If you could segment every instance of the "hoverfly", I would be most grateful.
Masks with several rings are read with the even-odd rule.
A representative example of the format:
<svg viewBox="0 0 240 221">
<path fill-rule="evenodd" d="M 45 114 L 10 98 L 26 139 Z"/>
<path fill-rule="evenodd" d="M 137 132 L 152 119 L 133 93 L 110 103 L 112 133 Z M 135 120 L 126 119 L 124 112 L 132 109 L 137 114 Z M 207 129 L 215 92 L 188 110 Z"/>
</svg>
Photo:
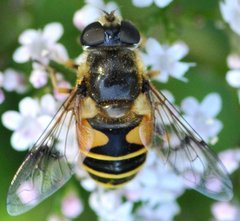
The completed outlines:
<svg viewBox="0 0 240 221">
<path fill-rule="evenodd" d="M 149 80 L 143 64 L 139 55 L 138 47 L 140 40 L 140 35 L 137 29 L 131 22 L 122 20 L 113 13 L 106 13 L 99 20 L 88 25 L 81 34 L 81 42 L 86 54 L 86 60 L 77 68 L 77 83 L 47 128 L 30 151 L 11 182 L 7 198 L 7 208 L 10 215 L 18 215 L 31 209 L 60 188 L 69 180 L 73 173 L 76 165 L 84 168 L 97 183 L 107 188 L 115 188 L 125 184 L 136 176 L 146 160 L 148 148 L 154 148 L 177 173 L 187 180 L 190 186 L 208 197 L 218 200 L 229 200 L 232 196 L 232 184 L 224 167 L 217 157 L 200 137 L 182 117 L 175 107 L 170 103 L 164 95 L 156 90 Z M 74 138 L 70 138 L 70 134 L 74 134 Z"/>
</svg>

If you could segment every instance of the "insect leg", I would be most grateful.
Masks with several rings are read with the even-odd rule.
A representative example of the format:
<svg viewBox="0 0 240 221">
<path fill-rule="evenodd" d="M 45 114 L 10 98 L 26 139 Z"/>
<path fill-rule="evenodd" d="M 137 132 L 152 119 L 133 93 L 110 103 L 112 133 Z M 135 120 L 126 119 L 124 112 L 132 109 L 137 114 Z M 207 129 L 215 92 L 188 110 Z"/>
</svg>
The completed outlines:
<svg viewBox="0 0 240 221">
<path fill-rule="evenodd" d="M 161 73 L 157 70 L 150 70 L 144 74 L 147 78 L 147 79 L 151 78 L 150 79 L 155 77 L 159 75 Z"/>
<path fill-rule="evenodd" d="M 56 77 L 56 72 L 51 68 L 48 69 L 48 70 L 52 85 L 55 91 L 62 94 L 69 94 L 71 93 L 73 89 L 72 88 L 68 88 L 60 87 L 58 85 L 58 81 Z"/>
</svg>

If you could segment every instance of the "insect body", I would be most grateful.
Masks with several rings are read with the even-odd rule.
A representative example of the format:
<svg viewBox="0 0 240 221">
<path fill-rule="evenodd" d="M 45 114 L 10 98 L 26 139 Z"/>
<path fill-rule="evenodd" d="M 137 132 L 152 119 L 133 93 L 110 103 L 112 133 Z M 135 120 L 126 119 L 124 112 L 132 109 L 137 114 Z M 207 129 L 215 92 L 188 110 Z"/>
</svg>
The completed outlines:
<svg viewBox="0 0 240 221">
<path fill-rule="evenodd" d="M 142 90 L 143 79 L 140 71 L 136 64 L 136 54 L 130 49 L 124 48 L 117 46 L 112 47 L 103 45 L 90 50 L 87 59 L 87 65 L 89 65 L 89 70 L 85 80 L 86 84 L 86 92 L 91 100 L 92 117 L 86 119 L 87 125 L 98 134 L 98 138 L 92 138 L 101 140 L 95 145 L 91 144 L 88 148 L 80 144 L 80 149 L 89 150 L 83 162 L 84 167 L 97 182 L 109 187 L 117 186 L 126 182 L 133 178 L 145 161 L 147 150 L 138 135 L 139 127 L 143 122 L 144 114 L 140 114 L 135 111 L 136 107 L 136 100 L 141 99 L 145 96 Z M 148 103 L 149 115 L 151 115 L 150 106 Z"/>
<path fill-rule="evenodd" d="M 61 107 L 52 121 L 32 149 L 14 177 L 8 192 L 7 205 L 8 212 L 13 215 L 18 215 L 31 209 L 66 183 L 74 172 L 74 166 L 79 166 L 85 169 L 96 182 L 106 187 L 113 188 L 118 187 L 133 179 L 142 167 L 147 156 L 148 147 L 154 149 L 162 155 L 164 160 L 196 190 L 212 198 L 219 200 L 229 200 L 232 196 L 232 184 L 223 166 L 216 156 L 201 138 L 182 117 L 179 113 L 163 95 L 155 89 L 149 81 L 143 65 L 139 56 L 137 46 L 140 40 L 140 35 L 134 25 L 127 21 L 121 20 L 111 12 L 104 15 L 99 22 L 94 22 L 86 27 L 81 36 L 81 42 L 86 52 L 86 60 L 79 67 L 77 73 L 77 84 Z M 69 135 L 73 135 L 73 140 Z"/>
</svg>

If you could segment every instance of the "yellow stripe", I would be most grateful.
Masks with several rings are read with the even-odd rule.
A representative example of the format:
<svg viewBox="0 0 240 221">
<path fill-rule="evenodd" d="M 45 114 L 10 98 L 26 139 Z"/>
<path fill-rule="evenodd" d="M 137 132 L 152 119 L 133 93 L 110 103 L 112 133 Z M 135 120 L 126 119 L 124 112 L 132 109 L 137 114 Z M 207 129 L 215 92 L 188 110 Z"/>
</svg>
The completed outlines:
<svg viewBox="0 0 240 221">
<path fill-rule="evenodd" d="M 140 155 L 147 152 L 147 150 L 143 145 L 143 148 L 135 152 L 122 156 L 115 157 L 113 156 L 108 156 L 94 153 L 90 152 L 85 152 L 87 151 L 80 150 L 81 152 L 81 154 L 86 155 L 84 156 L 92 158 L 94 159 L 110 161 L 124 160 L 132 158 Z"/>
<path fill-rule="evenodd" d="M 98 171 L 95 170 L 83 164 L 84 165 L 82 165 L 85 170 L 94 175 L 98 177 L 109 179 L 118 179 L 125 178 L 131 176 L 135 174 L 141 169 L 143 165 L 141 165 L 133 170 L 130 171 L 125 173 L 119 174 L 111 174 Z"/>
</svg>

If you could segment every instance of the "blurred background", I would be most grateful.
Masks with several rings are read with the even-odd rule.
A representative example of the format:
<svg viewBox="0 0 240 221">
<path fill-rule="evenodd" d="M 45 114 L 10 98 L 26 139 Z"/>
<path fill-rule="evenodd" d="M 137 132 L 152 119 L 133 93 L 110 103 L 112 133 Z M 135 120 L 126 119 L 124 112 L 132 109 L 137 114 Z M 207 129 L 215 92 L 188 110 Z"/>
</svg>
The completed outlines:
<svg viewBox="0 0 240 221">
<path fill-rule="evenodd" d="M 158 88 L 167 89 L 172 92 L 178 105 L 185 97 L 192 96 L 201 101 L 208 93 L 215 92 L 221 94 L 223 108 L 217 118 L 223 122 L 223 128 L 219 135 L 219 141 L 213 148 L 216 152 L 239 147 L 240 143 L 239 127 L 240 123 L 240 107 L 236 89 L 229 86 L 226 80 L 226 73 L 229 68 L 226 61 L 227 56 L 232 52 L 240 54 L 240 37 L 233 33 L 223 20 L 219 8 L 219 0 L 212 1 L 204 0 L 200 1 L 180 0 L 175 0 L 168 6 L 160 9 L 153 4 L 149 7 L 137 8 L 130 1 L 124 0 L 115 1 L 120 7 L 121 13 L 124 18 L 133 21 L 145 37 L 155 37 L 159 42 L 171 43 L 177 40 L 182 40 L 188 45 L 190 52 L 183 60 L 196 63 L 196 66 L 190 69 L 185 76 L 190 82 L 185 83 L 172 78 L 165 84 L 158 83 Z M 36 29 L 43 28 L 48 22 L 60 22 L 64 28 L 64 33 L 60 41 L 67 49 L 70 57 L 76 58 L 82 51 L 79 41 L 80 32 L 73 24 L 73 14 L 85 4 L 84 0 L 74 0 L 68 1 L 62 0 L 0 0 L 0 72 L 10 67 L 22 71 L 28 78 L 31 68 L 31 63 L 18 64 L 12 60 L 12 56 L 16 48 L 19 47 L 18 38 L 23 31 L 30 28 Z M 31 211 L 18 217 L 12 217 L 7 214 L 5 203 L 8 188 L 12 178 L 20 164 L 23 160 L 26 152 L 19 152 L 13 149 L 10 144 L 10 139 L 12 132 L 7 130 L 0 122 L 0 221 L 26 221 L 30 220 L 41 221 L 46 220 L 49 215 L 58 208 L 61 195 L 71 186 L 80 193 L 85 206 L 84 212 L 76 220 L 98 220 L 88 205 L 88 199 L 89 193 L 83 191 L 75 177 L 59 191 Z M 212 216 L 210 208 L 214 201 L 192 190 L 187 190 L 178 200 L 181 210 L 174 220 L 179 221 L 205 221 L 210 220 Z M 0 107 L 0 115 L 8 110 L 17 110 L 19 101 L 27 95 L 32 96 L 37 94 L 36 89 L 31 88 L 23 95 L 13 92 L 4 92 L 5 100 Z M 234 201 L 240 201 L 239 178 L 240 173 L 238 169 L 232 176 L 235 196 Z"/>
</svg>

